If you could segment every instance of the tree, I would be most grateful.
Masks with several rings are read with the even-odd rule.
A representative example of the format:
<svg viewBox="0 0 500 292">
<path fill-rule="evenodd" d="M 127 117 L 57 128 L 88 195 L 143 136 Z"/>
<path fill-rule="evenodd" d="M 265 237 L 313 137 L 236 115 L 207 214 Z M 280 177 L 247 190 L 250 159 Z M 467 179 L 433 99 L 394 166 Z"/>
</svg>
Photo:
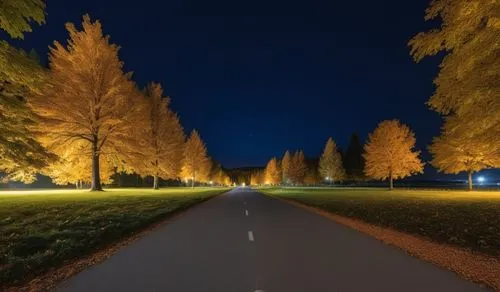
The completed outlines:
<svg viewBox="0 0 500 292">
<path fill-rule="evenodd" d="M 109 43 L 109 36 L 103 36 L 100 21 L 92 22 L 87 14 L 83 18 L 83 30 L 79 31 L 72 23 L 65 24 L 70 36 L 67 47 L 56 41 L 50 49 L 49 57 L 50 69 L 49 75 L 41 93 L 33 96 L 30 100 L 31 106 L 41 118 L 39 130 L 43 135 L 49 150 L 56 145 L 66 145 L 71 148 L 74 143 L 83 141 L 90 146 L 91 158 L 91 191 L 97 191 L 102 190 L 100 172 L 100 154 L 112 154 L 117 155 L 125 151 L 124 147 L 134 134 L 134 123 L 131 119 L 135 116 L 137 96 L 135 85 L 131 78 L 131 74 L 123 73 L 123 64 L 119 59 L 118 54 L 119 46 Z"/>
<path fill-rule="evenodd" d="M 34 137 L 31 128 L 37 121 L 37 117 L 26 104 L 25 96 L 32 91 L 36 91 L 44 79 L 45 73 L 36 60 L 22 50 L 18 50 L 11 46 L 5 41 L 0 41 L 0 172 L 8 173 L 4 180 L 18 180 L 28 183 L 34 181 L 36 172 L 55 159 L 54 155 L 48 152 Z M 30 20 L 33 20 L 39 24 L 43 23 L 45 18 L 44 9 L 45 5 L 42 1 L 32 0 L 22 0 L 18 1 L 6 0 L 1 3 L 0 16 L 0 28 L 6 31 L 11 37 L 23 39 L 23 32 L 31 31 Z"/>
<path fill-rule="evenodd" d="M 297 184 L 303 184 L 305 175 L 307 169 L 305 161 L 305 157 L 303 152 L 302 150 L 298 150 L 292 155 L 289 170 L 289 176 L 292 183 Z"/>
<path fill-rule="evenodd" d="M 431 163 L 440 171 L 446 173 L 457 174 L 465 171 L 468 175 L 468 188 L 472 191 L 472 173 L 479 171 L 483 169 L 493 167 L 500 164 L 500 155 L 494 151 L 497 149 L 473 139 L 469 140 L 466 135 L 460 135 L 453 131 L 449 131 L 444 127 L 441 136 L 433 139 L 433 143 L 428 147 L 433 157 Z M 450 120 L 446 125 L 452 125 L 454 120 Z"/>
<path fill-rule="evenodd" d="M 154 83 L 150 83 L 146 88 L 144 92 L 144 105 L 139 113 L 139 117 L 132 120 L 140 120 L 136 127 L 139 132 L 135 137 L 137 144 L 131 150 L 134 154 L 129 157 L 134 171 L 142 176 L 153 176 L 153 189 L 159 189 L 159 179 L 171 179 L 178 178 L 180 174 L 182 165 L 184 140 L 185 139 L 183 129 L 176 114 L 169 109 L 169 98 L 163 96 L 163 90 L 160 84 Z"/>
<path fill-rule="evenodd" d="M 186 180 L 191 180 L 193 189 L 196 179 L 202 181 L 209 175 L 211 167 L 210 161 L 207 155 L 207 151 L 206 147 L 204 143 L 201 139 L 197 131 L 193 130 L 191 133 L 184 146 L 183 165 L 182 170 L 182 174 Z"/>
<path fill-rule="evenodd" d="M 282 180 L 284 184 L 288 183 L 289 179 L 289 174 L 290 168 L 291 158 L 290 154 L 288 150 L 286 150 L 281 162 L 282 176 Z"/>
<path fill-rule="evenodd" d="M 346 173 L 347 178 L 350 180 L 364 180 L 364 175 L 363 171 L 365 162 L 363 156 L 363 147 L 359 139 L 358 135 L 354 133 L 350 138 L 349 144 L 344 156 L 344 166 Z"/>
<path fill-rule="evenodd" d="M 251 174 L 250 183 L 252 185 L 261 185 L 265 184 L 265 170 L 259 170 L 255 171 Z"/>
<path fill-rule="evenodd" d="M 333 139 L 330 137 L 327 141 L 323 152 L 320 158 L 319 165 L 319 171 L 322 176 L 328 180 L 333 182 L 338 181 L 342 181 L 345 177 L 345 171 L 342 164 L 342 159 L 340 154 L 337 149 L 337 147 Z"/>
<path fill-rule="evenodd" d="M 364 147 L 365 153 L 363 155 L 366 161 L 365 168 L 365 174 L 370 178 L 384 180 L 389 178 L 391 191 L 393 188 L 393 179 L 403 178 L 414 174 L 423 172 L 423 164 L 419 158 L 420 151 L 414 151 L 415 144 L 416 140 L 414 134 L 406 125 L 402 124 L 397 120 L 387 120 L 381 122 L 375 130 L 369 135 L 368 142 Z"/>
<path fill-rule="evenodd" d="M 267 163 L 267 165 L 265 169 L 265 182 L 266 184 L 275 185 L 279 185 L 281 181 L 281 172 L 278 163 L 277 159 L 274 157 Z"/>
<path fill-rule="evenodd" d="M 477 145 L 482 149 L 488 149 L 491 161 L 495 161 L 494 167 L 499 167 L 500 155 L 500 79 L 500 44 L 497 39 L 500 32 L 500 21 L 498 15 L 500 5 L 499 1 L 477 0 L 434 0 L 426 11 L 425 20 L 440 18 L 441 22 L 440 28 L 417 34 L 409 43 L 411 54 L 417 63 L 427 56 L 432 56 L 442 52 L 447 53 L 440 65 L 440 71 L 434 82 L 436 89 L 434 93 L 427 103 L 430 108 L 445 116 L 445 123 L 441 137 L 436 139 L 435 143 L 443 143 L 448 140 L 459 140 L 465 143 Z M 443 145 L 437 145 L 434 149 L 440 149 Z M 456 153 L 462 151 L 457 149 L 452 152 Z"/>
</svg>

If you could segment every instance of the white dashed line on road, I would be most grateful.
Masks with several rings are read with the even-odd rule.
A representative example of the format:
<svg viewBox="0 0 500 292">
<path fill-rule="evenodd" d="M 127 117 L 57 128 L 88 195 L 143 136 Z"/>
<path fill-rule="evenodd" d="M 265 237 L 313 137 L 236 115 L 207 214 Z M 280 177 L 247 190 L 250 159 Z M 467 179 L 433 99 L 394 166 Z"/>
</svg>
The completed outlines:
<svg viewBox="0 0 500 292">
<path fill-rule="evenodd" d="M 248 210 L 245 210 L 245 215 L 248 216 L 249 215 Z"/>
<path fill-rule="evenodd" d="M 252 231 L 248 231 L 248 237 L 250 242 L 253 242 L 254 240 L 253 232 Z"/>
</svg>

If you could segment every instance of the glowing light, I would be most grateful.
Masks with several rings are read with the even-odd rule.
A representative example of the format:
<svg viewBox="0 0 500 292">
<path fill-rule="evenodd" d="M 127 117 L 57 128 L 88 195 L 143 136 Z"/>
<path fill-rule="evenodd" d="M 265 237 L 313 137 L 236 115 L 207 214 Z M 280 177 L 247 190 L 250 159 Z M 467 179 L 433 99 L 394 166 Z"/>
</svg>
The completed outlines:
<svg viewBox="0 0 500 292">
<path fill-rule="evenodd" d="M 240 184 L 244 187 L 247 185 L 244 183 Z"/>
<path fill-rule="evenodd" d="M 209 181 L 209 184 L 212 185 L 213 183 L 213 181 Z"/>
<path fill-rule="evenodd" d="M 485 181 L 485 178 L 483 176 L 479 176 L 477 179 L 477 181 L 481 183 Z"/>
</svg>

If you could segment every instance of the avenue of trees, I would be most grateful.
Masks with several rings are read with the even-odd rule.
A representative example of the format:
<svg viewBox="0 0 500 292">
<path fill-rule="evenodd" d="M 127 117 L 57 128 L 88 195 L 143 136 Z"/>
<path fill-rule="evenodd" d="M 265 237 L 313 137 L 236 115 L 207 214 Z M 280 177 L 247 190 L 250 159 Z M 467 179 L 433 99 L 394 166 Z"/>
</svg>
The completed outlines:
<svg viewBox="0 0 500 292">
<path fill-rule="evenodd" d="M 178 115 L 170 109 L 170 98 L 165 95 L 161 84 L 152 82 L 142 89 L 135 83 L 130 72 L 124 72 L 123 62 L 119 57 L 119 46 L 110 42 L 109 36 L 103 34 L 101 23 L 85 15 L 81 27 L 71 23 L 65 24 L 69 37 L 67 42 L 55 41 L 50 48 L 48 68 L 41 67 L 37 54 L 17 49 L 4 40 L 0 40 L 0 172 L 3 180 L 14 180 L 29 183 L 35 180 L 37 174 L 47 175 L 57 184 L 90 185 L 91 190 L 100 191 L 103 183 L 110 183 L 117 172 L 130 173 L 153 178 L 153 187 L 158 189 L 160 179 L 181 180 L 194 186 L 196 182 L 221 185 L 231 185 L 231 180 L 223 168 L 209 157 L 206 146 L 196 130 L 186 137 Z M 434 138 L 428 149 L 432 156 L 430 163 L 442 173 L 468 173 L 469 189 L 472 189 L 472 174 L 484 169 L 500 167 L 500 22 L 498 14 L 500 2 L 484 0 L 433 0 L 425 13 L 425 20 L 439 20 L 436 28 L 416 34 L 408 43 L 411 55 L 417 63 L 426 57 L 443 54 L 440 70 L 434 81 L 435 91 L 426 104 L 432 109 L 442 115 L 443 123 L 440 136 Z M 410 128 L 397 120 L 385 120 L 370 134 L 364 147 L 357 135 L 353 135 L 345 152 L 340 150 L 332 137 L 327 140 L 321 156 L 317 159 L 307 159 L 302 150 L 291 152 L 287 150 L 281 158 L 272 158 L 264 170 L 254 172 L 249 179 L 252 185 L 295 185 L 328 183 L 332 184 L 344 181 L 387 180 L 391 189 L 393 181 L 423 172 L 424 163 L 419 158 L 420 151 L 415 148 L 415 135 Z M 23 39 L 25 34 L 32 31 L 32 25 L 43 25 L 45 21 L 45 0 L 2 0 L 0 12 L 0 28 L 13 39 Z"/>
<path fill-rule="evenodd" d="M 410 53 L 417 63 L 426 57 L 444 53 L 439 72 L 434 81 L 436 90 L 427 102 L 429 108 L 441 114 L 444 122 L 441 128 L 441 135 L 434 138 L 428 149 L 432 156 L 431 164 L 441 172 L 455 174 L 466 172 L 468 176 L 468 188 L 472 189 L 472 174 L 484 169 L 500 167 L 500 41 L 500 20 L 499 16 L 500 2 L 484 0 L 433 0 L 425 12 L 425 20 L 439 20 L 439 27 L 417 34 L 409 41 Z M 361 158 L 356 143 L 351 143 L 343 157 L 344 165 L 351 165 L 350 169 L 344 169 L 348 180 L 356 180 L 363 179 L 363 175 L 370 179 L 389 180 L 390 189 L 393 185 L 393 179 L 403 178 L 423 171 L 423 164 L 419 157 L 419 151 L 415 149 L 415 135 L 408 127 L 396 120 L 382 121 L 369 137 Z M 328 140 L 319 165 L 319 171 L 323 179 L 339 180 L 343 172 L 340 167 L 333 140 Z M 282 162 L 284 178 L 290 160 L 287 156 Z"/>
<path fill-rule="evenodd" d="M 35 180 L 37 174 L 47 175 L 57 184 L 73 184 L 80 188 L 87 183 L 93 191 L 102 190 L 102 183 L 110 183 L 113 175 L 118 172 L 135 173 L 143 177 L 153 177 L 153 188 L 159 188 L 159 179 L 189 180 L 194 188 L 195 181 L 228 186 L 231 182 L 220 166 L 215 167 L 208 156 L 206 147 L 197 131 L 193 131 L 187 141 L 178 115 L 169 108 L 170 98 L 164 95 L 161 85 L 157 83 L 150 83 L 141 91 L 132 79 L 132 74 L 123 71 L 123 63 L 119 57 L 119 46 L 110 42 L 110 37 L 103 34 L 101 22 L 91 20 L 90 16 L 84 15 L 81 28 L 71 23 L 65 24 L 69 37 L 66 45 L 56 40 L 50 48 L 48 69 L 40 66 L 36 56 L 15 48 L 4 41 L 0 41 L 0 172 L 5 173 L 4 180 L 16 180 L 28 183 Z M 0 11 L 0 27 L 12 37 L 22 39 L 25 33 L 31 31 L 31 20 L 42 25 L 45 20 L 45 2 L 40 0 L 9 0 L 4 2 Z"/>
</svg>

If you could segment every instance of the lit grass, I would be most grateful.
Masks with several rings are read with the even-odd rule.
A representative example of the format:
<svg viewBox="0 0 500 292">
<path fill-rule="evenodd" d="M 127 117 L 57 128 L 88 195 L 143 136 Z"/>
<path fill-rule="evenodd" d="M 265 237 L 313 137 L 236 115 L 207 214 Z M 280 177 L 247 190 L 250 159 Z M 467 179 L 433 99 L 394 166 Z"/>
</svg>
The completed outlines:
<svg viewBox="0 0 500 292">
<path fill-rule="evenodd" d="M 311 189 L 288 188 L 286 189 L 260 189 L 261 192 L 286 199 L 293 200 L 337 214 L 358 219 L 373 224 L 391 228 L 405 232 L 426 237 L 434 241 L 458 246 L 495 256 L 500 258 L 500 191 L 476 191 L 472 192 L 439 190 L 397 190 L 389 191 L 384 189 L 370 188 L 333 188 Z"/>
<path fill-rule="evenodd" d="M 11 284 L 22 282 L 51 268 L 87 254 L 137 231 L 172 214 L 223 192 L 228 189 L 206 188 L 171 188 L 155 191 L 148 189 L 136 189 L 111 189 L 104 192 L 93 192 L 73 190 L 7 191 L 0 192 L 0 284 Z"/>
</svg>

